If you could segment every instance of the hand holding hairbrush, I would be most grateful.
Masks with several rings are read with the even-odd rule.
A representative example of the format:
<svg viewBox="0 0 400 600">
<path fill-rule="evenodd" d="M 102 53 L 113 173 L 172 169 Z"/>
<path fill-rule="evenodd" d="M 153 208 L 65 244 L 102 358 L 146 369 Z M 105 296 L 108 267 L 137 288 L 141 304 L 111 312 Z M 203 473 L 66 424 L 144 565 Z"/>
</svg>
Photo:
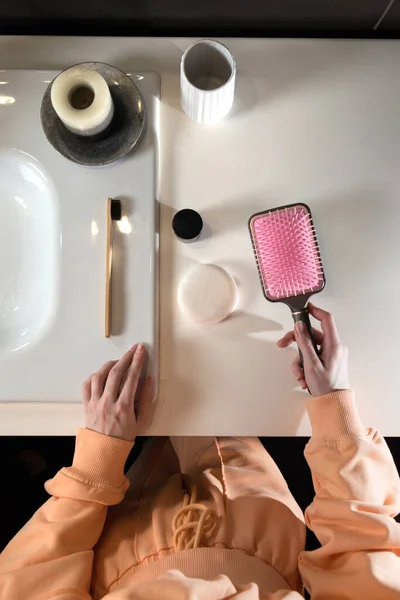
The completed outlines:
<svg viewBox="0 0 400 600">
<path fill-rule="evenodd" d="M 317 327 L 312 329 L 320 349 L 321 354 L 317 355 L 310 342 L 310 338 L 306 331 L 298 328 L 299 322 L 295 326 L 295 330 L 288 331 L 277 343 L 279 348 L 287 348 L 295 341 L 302 350 L 304 359 L 304 366 L 300 366 L 300 357 L 296 357 L 293 361 L 291 367 L 292 372 L 302 389 L 308 389 L 313 396 L 322 396 L 336 391 L 350 389 L 347 365 L 348 349 L 343 345 L 339 336 L 333 315 L 309 302 L 308 306 L 310 313 L 320 324 L 322 331 Z"/>
<path fill-rule="evenodd" d="M 308 299 L 311 295 L 321 291 L 326 283 L 317 239 L 310 209 L 307 205 L 299 203 L 276 208 L 255 214 L 249 220 L 249 228 L 262 288 L 265 298 L 272 302 L 282 302 L 288 305 L 291 310 L 294 322 L 302 321 L 307 329 L 316 351 L 317 347 L 310 321 L 307 306 Z"/>
</svg>

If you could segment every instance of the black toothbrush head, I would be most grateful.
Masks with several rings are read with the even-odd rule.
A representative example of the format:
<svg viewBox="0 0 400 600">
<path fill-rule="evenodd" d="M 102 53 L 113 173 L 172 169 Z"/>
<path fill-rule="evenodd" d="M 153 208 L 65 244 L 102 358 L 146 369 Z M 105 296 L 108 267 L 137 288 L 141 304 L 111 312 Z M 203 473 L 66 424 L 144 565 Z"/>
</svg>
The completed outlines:
<svg viewBox="0 0 400 600">
<path fill-rule="evenodd" d="M 111 199 L 110 212 L 111 219 L 114 221 L 118 221 L 121 220 L 122 216 L 122 207 L 121 200 L 119 199 L 113 199 L 115 198 Z"/>
</svg>

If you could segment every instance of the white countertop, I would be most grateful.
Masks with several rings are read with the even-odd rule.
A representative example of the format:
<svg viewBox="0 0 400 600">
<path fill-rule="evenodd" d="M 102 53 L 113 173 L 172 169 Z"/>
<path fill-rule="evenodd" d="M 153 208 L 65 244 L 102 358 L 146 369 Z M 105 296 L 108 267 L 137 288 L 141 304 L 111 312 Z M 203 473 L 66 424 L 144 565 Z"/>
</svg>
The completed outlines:
<svg viewBox="0 0 400 600">
<path fill-rule="evenodd" d="M 61 69 L 79 61 L 96 60 L 110 63 L 124 70 L 157 71 L 162 77 L 160 184 L 161 223 L 160 292 L 161 317 L 160 395 L 151 434 L 246 435 L 309 435 L 303 400 L 308 396 L 295 389 L 289 366 L 295 351 L 277 349 L 275 342 L 291 324 L 290 311 L 284 305 L 267 303 L 262 296 L 247 231 L 247 218 L 254 212 L 287 203 L 304 201 L 311 207 L 318 232 L 327 281 L 326 290 L 315 300 L 336 315 L 343 340 L 350 348 L 350 379 L 358 394 L 360 411 L 366 424 L 379 427 L 384 435 L 400 435 L 400 405 L 397 401 L 398 346 L 395 326 L 400 286 L 400 193 L 399 165 L 400 153 L 400 44 L 395 41 L 284 40 L 223 40 L 237 59 L 238 73 L 236 101 L 232 114 L 218 126 L 203 127 L 191 122 L 179 108 L 179 60 L 192 39 L 0 37 L 0 68 Z M 235 278 L 239 286 L 239 304 L 234 316 L 221 324 L 207 327 L 190 325 L 180 313 L 176 300 L 177 284 L 187 268 L 198 261 L 223 265 Z M 80 404 L 23 404 L 12 402 L 0 406 L 0 433 L 4 435 L 73 435 L 83 420 Z M 169 223 L 175 211 L 185 207 L 197 208 L 206 222 L 209 235 L 196 244 L 184 245 L 174 239 Z"/>
</svg>

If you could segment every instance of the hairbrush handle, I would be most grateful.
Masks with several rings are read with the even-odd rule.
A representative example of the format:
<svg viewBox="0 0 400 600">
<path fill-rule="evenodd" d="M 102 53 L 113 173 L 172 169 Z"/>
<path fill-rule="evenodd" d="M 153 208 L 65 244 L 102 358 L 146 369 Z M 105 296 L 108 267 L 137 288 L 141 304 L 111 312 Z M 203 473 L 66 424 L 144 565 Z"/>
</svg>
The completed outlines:
<svg viewBox="0 0 400 600">
<path fill-rule="evenodd" d="M 292 311 L 293 319 L 295 323 L 299 322 L 303 322 L 306 328 L 313 345 L 315 351 L 319 356 L 319 350 L 315 339 L 310 320 L 308 308 L 307 307 L 302 310 L 298 311 Z M 301 367 L 303 367 L 304 362 L 302 353 L 299 347 L 299 351 L 300 361 Z"/>
</svg>

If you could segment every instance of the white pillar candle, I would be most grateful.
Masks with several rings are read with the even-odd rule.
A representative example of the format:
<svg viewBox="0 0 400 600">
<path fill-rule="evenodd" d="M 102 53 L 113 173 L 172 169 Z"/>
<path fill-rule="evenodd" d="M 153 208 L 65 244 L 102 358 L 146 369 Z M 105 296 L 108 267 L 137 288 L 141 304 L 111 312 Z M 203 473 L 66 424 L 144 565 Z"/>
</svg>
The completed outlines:
<svg viewBox="0 0 400 600">
<path fill-rule="evenodd" d="M 51 90 L 51 101 L 54 109 L 60 119 L 69 130 L 76 134 L 83 136 L 92 136 L 100 133 L 110 124 L 114 111 L 113 103 L 109 88 L 103 77 L 96 71 L 81 65 L 76 65 L 60 73 L 53 82 Z"/>
</svg>

